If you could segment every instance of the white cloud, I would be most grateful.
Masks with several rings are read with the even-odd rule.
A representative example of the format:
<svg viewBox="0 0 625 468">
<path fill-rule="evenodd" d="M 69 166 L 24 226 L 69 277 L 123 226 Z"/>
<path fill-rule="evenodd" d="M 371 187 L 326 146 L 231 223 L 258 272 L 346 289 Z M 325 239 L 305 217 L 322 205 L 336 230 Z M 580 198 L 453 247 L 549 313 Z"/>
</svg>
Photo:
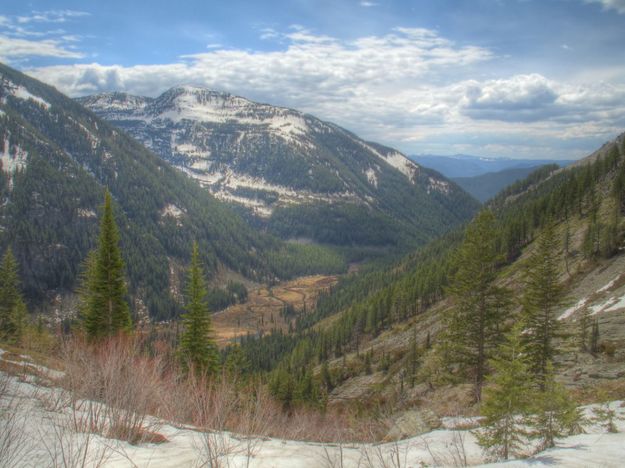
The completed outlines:
<svg viewBox="0 0 625 468">
<path fill-rule="evenodd" d="M 13 59 L 36 56 L 43 57 L 72 58 L 83 58 L 85 54 L 65 47 L 61 41 L 49 39 L 41 40 L 30 40 L 18 38 L 14 38 L 0 35 L 0 61 L 10 61 Z"/>
<path fill-rule="evenodd" d="M 369 1 L 365 0 L 363 0 L 360 2 L 360 6 L 368 8 L 370 7 L 374 7 L 380 5 L 376 2 Z"/>
<path fill-rule="evenodd" d="M 33 11 L 29 16 L 17 16 L 16 21 L 21 24 L 34 23 L 63 23 L 73 18 L 88 16 L 91 14 L 83 11 L 69 10 L 49 10 L 47 11 Z"/>
<path fill-rule="evenodd" d="M 605 10 L 614 10 L 621 14 L 625 14 L 625 0 L 583 0 L 587 3 L 597 3 L 602 5 Z"/>
<path fill-rule="evenodd" d="M 86 12 L 71 10 L 52 10 L 48 11 L 35 11 L 27 16 L 0 16 L 0 60 L 10 62 L 14 60 L 20 60 L 30 57 L 83 58 L 84 54 L 76 50 L 77 44 L 82 41 L 83 37 L 75 34 L 69 34 L 66 30 L 58 28 L 49 30 L 41 29 L 41 24 L 54 23 L 64 23 L 72 19 L 89 16 Z"/>
<path fill-rule="evenodd" d="M 154 96 L 175 85 L 188 83 L 231 92 L 264 102 L 292 107 L 335 122 L 357 132 L 366 138 L 391 144 L 407 152 L 421 152 L 438 148 L 463 148 L 480 154 L 499 155 L 507 143 L 514 154 L 533 154 L 537 157 L 570 157 L 568 150 L 562 150 L 562 139 L 606 139 L 625 127 L 625 85 L 600 82 L 589 85 L 554 81 L 540 74 L 520 74 L 487 79 L 482 77 L 485 69 L 496 69 L 499 58 L 486 48 L 455 43 L 428 29 L 398 28 L 385 35 L 363 37 L 349 41 L 318 35 L 300 26 L 293 26 L 285 33 L 267 29 L 260 32 L 268 39 L 277 40 L 280 49 L 271 51 L 255 51 L 217 48 L 203 53 L 184 56 L 176 63 L 159 65 L 107 66 L 96 63 L 46 67 L 30 70 L 31 74 L 73 96 L 116 90 L 142 95 Z"/>
</svg>

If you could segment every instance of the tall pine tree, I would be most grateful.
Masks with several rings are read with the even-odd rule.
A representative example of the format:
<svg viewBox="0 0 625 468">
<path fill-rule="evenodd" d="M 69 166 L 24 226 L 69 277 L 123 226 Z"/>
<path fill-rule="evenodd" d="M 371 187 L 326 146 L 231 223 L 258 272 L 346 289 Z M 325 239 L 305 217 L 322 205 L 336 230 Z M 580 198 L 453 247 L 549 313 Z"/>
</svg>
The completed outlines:
<svg viewBox="0 0 625 468">
<path fill-rule="evenodd" d="M 494 284 L 497 273 L 497 266 L 503 260 L 498 252 L 495 219 L 490 210 L 483 210 L 467 228 L 464 240 L 456 259 L 458 269 L 453 279 L 450 291 L 454 300 L 454 306 L 446 320 L 447 326 L 443 340 L 447 343 L 449 351 L 448 358 L 454 363 L 460 364 L 462 369 L 470 375 L 474 382 L 475 400 L 480 401 L 485 377 L 487 373 L 487 361 L 502 339 L 501 325 L 510 306 L 510 294 L 508 290 Z"/>
<path fill-rule="evenodd" d="M 559 327 L 559 322 L 556 314 L 564 300 L 565 291 L 559 280 L 559 244 L 553 224 L 549 223 L 543 231 L 537 242 L 537 246 L 531 254 L 525 274 L 524 295 L 522 299 L 523 311 L 523 317 L 526 327 L 524 335 L 524 342 L 527 348 L 532 370 L 536 376 L 542 388 L 547 368 L 547 363 L 553 360 L 556 350 L 554 343 Z"/>
<path fill-rule="evenodd" d="M 119 246 L 119 236 L 118 229 L 113 216 L 111 197 L 107 189 L 100 226 L 99 241 L 94 258 L 86 260 L 86 270 L 81 288 L 84 303 L 83 312 L 84 327 L 88 337 L 92 340 L 117 334 L 122 331 L 129 332 L 132 328 L 132 322 L 126 298 L 127 291 L 124 274 L 124 264 Z"/>
<path fill-rule="evenodd" d="M 188 274 L 188 280 L 186 292 L 186 312 L 183 317 L 184 328 L 180 339 L 179 356 L 183 366 L 187 370 L 212 375 L 218 372 L 219 366 L 219 356 L 217 348 L 212 338 L 212 326 L 206 298 L 207 292 L 204 284 L 205 280 L 200 262 L 197 242 L 193 242 L 191 263 Z"/>
<path fill-rule="evenodd" d="M 17 270 L 17 263 L 10 248 L 9 248 L 3 257 L 0 267 L 0 339 L 12 342 L 18 342 L 20 339 L 27 320 L 27 314 L 25 305 L 19 289 L 19 280 Z"/>
</svg>

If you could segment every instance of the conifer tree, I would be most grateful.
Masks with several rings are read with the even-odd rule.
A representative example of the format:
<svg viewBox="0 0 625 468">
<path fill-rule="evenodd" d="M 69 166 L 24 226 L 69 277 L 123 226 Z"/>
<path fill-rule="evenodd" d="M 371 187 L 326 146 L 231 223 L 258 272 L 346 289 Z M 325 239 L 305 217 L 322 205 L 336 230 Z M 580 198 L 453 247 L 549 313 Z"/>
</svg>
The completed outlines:
<svg viewBox="0 0 625 468">
<path fill-rule="evenodd" d="M 502 339 L 501 325 L 509 308 L 509 291 L 494 284 L 497 273 L 497 266 L 503 260 L 497 249 L 497 237 L 494 215 L 488 210 L 483 210 L 467 228 L 464 240 L 456 259 L 458 269 L 453 279 L 450 291 L 455 302 L 454 307 L 446 319 L 447 325 L 443 339 L 449 347 L 448 357 L 455 363 L 459 364 L 473 379 L 476 402 L 480 400 L 482 388 L 487 371 L 487 361 Z"/>
<path fill-rule="evenodd" d="M 25 326 L 27 318 L 27 314 L 26 307 L 19 289 L 19 281 L 17 269 L 17 263 L 10 248 L 4 254 L 0 268 L 0 339 L 12 342 L 19 342 Z"/>
<path fill-rule="evenodd" d="M 596 397 L 598 401 L 598 405 L 594 408 L 593 408 L 591 420 L 592 422 L 601 426 L 609 433 L 618 433 L 618 428 L 615 421 L 624 419 L 618 415 L 605 390 L 601 390 L 597 393 Z"/>
<path fill-rule="evenodd" d="M 522 325 L 518 324 L 506 335 L 506 340 L 498 349 L 498 356 L 490 361 L 495 373 L 487 379 L 489 384 L 485 389 L 480 413 L 486 418 L 483 428 L 476 432 L 479 445 L 496 458 L 506 460 L 512 455 L 520 455 L 528 434 L 525 424 L 525 420 L 529 412 L 534 392 L 532 383 L 532 379 L 521 338 Z"/>
<path fill-rule="evenodd" d="M 552 363 L 548 361 L 545 371 L 542 390 L 537 394 L 533 404 L 533 416 L 530 424 L 533 428 L 532 436 L 539 439 L 539 450 L 555 447 L 555 439 L 569 435 L 582 432 L 582 423 L 583 419 L 580 411 L 563 386 L 555 381 L 555 376 Z"/>
<path fill-rule="evenodd" d="M 211 375 L 216 374 L 219 368 L 219 356 L 217 348 L 212 338 L 212 326 L 206 298 L 207 291 L 204 283 L 205 281 L 199 258 L 199 251 L 197 242 L 193 242 L 192 256 L 188 274 L 186 293 L 186 312 L 183 316 L 184 329 L 180 339 L 179 355 L 184 369 Z"/>
<path fill-rule="evenodd" d="M 225 361 L 224 366 L 225 370 L 231 375 L 243 375 L 250 370 L 251 365 L 241 346 L 233 346 L 230 351 Z"/>
<path fill-rule="evenodd" d="M 525 275 L 524 294 L 522 299 L 523 311 L 523 317 L 526 327 L 523 337 L 527 348 L 532 371 L 537 377 L 541 386 L 546 373 L 547 362 L 552 360 L 556 351 L 554 343 L 559 327 L 559 323 L 556 313 L 563 303 L 565 290 L 559 280 L 558 262 L 559 250 L 559 244 L 553 224 L 549 223 L 537 241 L 537 245 L 530 257 Z"/>
<path fill-rule="evenodd" d="M 81 288 L 81 295 L 83 299 L 83 312 L 84 327 L 88 337 L 92 340 L 116 334 L 123 331 L 128 333 L 132 328 L 132 322 L 128 305 L 126 301 L 127 290 L 124 275 L 124 264 L 119 246 L 119 236 L 118 229 L 113 216 L 111 196 L 107 189 L 105 196 L 102 219 L 101 219 L 98 245 L 93 258 L 86 260 L 86 267 Z"/>
</svg>

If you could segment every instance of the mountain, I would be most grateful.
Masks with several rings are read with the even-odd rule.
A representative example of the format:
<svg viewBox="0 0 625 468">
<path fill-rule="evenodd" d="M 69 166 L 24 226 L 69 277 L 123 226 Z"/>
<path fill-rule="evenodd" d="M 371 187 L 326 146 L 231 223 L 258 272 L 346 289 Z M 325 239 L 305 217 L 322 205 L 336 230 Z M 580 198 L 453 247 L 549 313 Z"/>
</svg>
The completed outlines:
<svg viewBox="0 0 625 468">
<path fill-rule="evenodd" d="M 440 416 L 475 412 L 471 381 L 453 366 L 446 367 L 444 360 L 445 347 L 438 347 L 439 335 L 454 304 L 448 293 L 451 279 L 458 267 L 459 251 L 465 232 L 459 228 L 411 253 L 400 261 L 381 269 L 368 269 L 343 277 L 329 293 L 321 296 L 314 310 L 296 321 L 297 334 L 289 337 L 271 336 L 259 341 L 244 342 L 244 348 L 255 366 L 262 369 L 275 369 L 275 376 L 302 375 L 304 369 L 314 367 L 330 402 L 356 401 L 360 404 L 385 402 L 396 411 L 403 409 L 434 411 Z M 625 133 L 589 156 L 567 167 L 544 166 L 504 190 L 487 204 L 495 219 L 493 244 L 498 246 L 500 257 L 495 285 L 510 288 L 513 306 L 505 322 L 509 324 L 520 319 L 520 301 L 524 293 L 530 256 L 538 246 L 536 241 L 549 225 L 557 240 L 557 269 L 566 300 L 552 312 L 562 325 L 562 332 L 554 340 L 558 351 L 553 361 L 559 380 L 579 396 L 599 392 L 621 392 L 625 374 L 622 349 L 625 341 Z M 273 353 L 262 352 L 265 346 L 270 352 L 281 347 L 283 360 Z M 591 346 L 590 327 L 593 321 L 596 336 Z"/>
<path fill-rule="evenodd" d="M 196 87 L 183 86 L 171 89 L 156 98 L 134 96 L 122 93 L 111 93 L 79 98 L 78 102 L 121 129 L 202 184 L 219 199 L 237 204 L 254 217 L 256 223 L 285 238 L 307 239 L 336 245 L 399 246 L 414 245 L 430 239 L 470 217 L 478 204 L 455 184 L 436 172 L 419 166 L 397 151 L 362 139 L 340 127 L 294 110 L 254 102 L 244 98 Z"/>
<path fill-rule="evenodd" d="M 112 194 L 135 312 L 147 311 L 155 317 L 166 318 L 179 312 L 180 286 L 184 276 L 182 271 L 189 261 L 191 241 L 198 240 L 202 260 L 210 277 L 216 282 L 221 277 L 244 280 L 267 281 L 319 271 L 340 271 L 343 267 L 342 260 L 333 253 L 315 246 L 289 245 L 253 229 L 228 207 L 216 199 L 193 180 L 170 166 L 133 139 L 54 89 L 1 64 L 0 66 L 0 251 L 10 246 L 18 259 L 24 290 L 32 306 L 55 303 L 58 310 L 68 307 L 64 301 L 75 288 L 81 262 L 96 242 L 99 210 L 106 186 Z"/>
<path fill-rule="evenodd" d="M 452 179 L 460 177 L 472 177 L 481 175 L 492 172 L 498 172 L 503 170 L 536 167 L 548 164 L 557 164 L 564 167 L 572 163 L 574 160 L 524 159 L 498 158 L 489 158 L 462 154 L 451 156 L 427 155 L 416 155 L 410 156 L 410 159 L 426 167 L 432 168 L 445 176 Z"/>
<path fill-rule="evenodd" d="M 455 177 L 451 179 L 482 203 L 485 202 L 493 197 L 506 187 L 518 181 L 523 179 L 536 170 L 535 166 L 505 169 L 497 172 L 490 172 L 470 177 Z"/>
</svg>

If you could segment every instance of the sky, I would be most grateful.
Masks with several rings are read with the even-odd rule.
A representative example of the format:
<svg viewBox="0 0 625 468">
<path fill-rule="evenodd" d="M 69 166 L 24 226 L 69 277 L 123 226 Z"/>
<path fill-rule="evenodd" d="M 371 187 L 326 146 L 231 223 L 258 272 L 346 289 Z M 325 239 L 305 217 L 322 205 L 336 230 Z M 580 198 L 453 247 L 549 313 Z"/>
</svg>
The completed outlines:
<svg viewBox="0 0 625 468">
<path fill-rule="evenodd" d="M 174 86 L 188 83 L 230 93 L 261 102 L 294 108 L 336 123 L 366 139 L 383 143 L 409 154 L 470 154 L 493 157 L 575 159 L 586 155 L 625 130 L 625 0 L 403 0 L 272 0 L 184 0 L 26 1 L 4 0 L 0 8 L 0 61 L 29 74 L 74 97 L 109 91 L 120 91 L 153 97 Z"/>
</svg>

